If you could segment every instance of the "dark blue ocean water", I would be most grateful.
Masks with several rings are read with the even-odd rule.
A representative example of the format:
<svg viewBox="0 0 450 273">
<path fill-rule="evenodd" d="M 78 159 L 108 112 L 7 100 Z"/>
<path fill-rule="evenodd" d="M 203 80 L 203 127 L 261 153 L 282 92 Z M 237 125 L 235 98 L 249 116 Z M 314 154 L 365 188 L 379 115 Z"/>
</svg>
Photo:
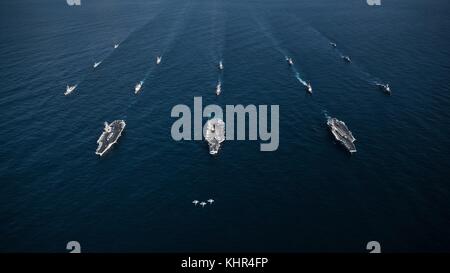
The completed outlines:
<svg viewBox="0 0 450 273">
<path fill-rule="evenodd" d="M 84 252 L 161 251 L 351 251 L 364 252 L 367 241 L 379 240 L 383 251 L 450 251 L 450 163 L 450 98 L 449 87 L 450 65 L 450 3 L 446 0 L 383 0 L 380 7 L 369 7 L 364 0 L 284 0 L 280 1 L 200 0 L 168 1 L 82 0 L 81 7 L 69 7 L 64 0 L 19 1 L 1 1 L 0 85 L 0 251 L 64 252 L 67 241 L 78 240 Z M 175 104 L 193 105 L 193 96 L 203 96 L 203 104 L 280 105 L 280 146 L 276 152 L 259 152 L 259 141 L 226 141 L 218 157 L 210 157 L 205 141 L 172 141 L 170 111 Z M 96 141 L 103 128 L 103 122 L 124 118 L 128 124 L 123 136 L 108 154 L 101 158 L 95 155 Z M 344 120 L 355 135 L 358 152 L 351 156 L 333 140 L 326 127 L 326 114 Z M 314 95 L 308 96 L 283 58 L 286 54 L 292 57 L 300 77 L 313 83 Z M 219 59 L 224 60 L 223 92 L 220 97 L 215 96 Z M 388 97 L 374 86 L 374 82 L 389 82 L 394 92 Z M 214 198 L 215 203 L 202 209 L 191 204 L 194 199 L 204 200 Z M 133 95 L 134 84 L 145 78 L 144 88 L 139 95 Z M 67 84 L 79 84 L 71 96 L 63 95 Z M 341 61 L 340 54 L 350 55 L 353 62 L 350 66 Z M 155 66 L 155 55 L 163 55 L 162 65 Z M 339 44 L 336 50 L 329 46 L 330 40 Z M 103 60 L 94 71 L 92 63 Z"/>
</svg>

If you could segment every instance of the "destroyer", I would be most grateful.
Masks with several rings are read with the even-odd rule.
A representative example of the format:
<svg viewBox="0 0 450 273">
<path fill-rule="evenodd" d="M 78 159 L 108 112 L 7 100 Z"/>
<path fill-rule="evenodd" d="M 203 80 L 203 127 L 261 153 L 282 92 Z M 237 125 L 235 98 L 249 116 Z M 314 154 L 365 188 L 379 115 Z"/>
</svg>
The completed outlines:
<svg viewBox="0 0 450 273">
<path fill-rule="evenodd" d="M 290 58 L 286 57 L 286 60 L 291 67 L 294 63 L 292 58 Z"/>
<path fill-rule="evenodd" d="M 99 66 L 102 62 L 102 61 L 98 62 L 95 62 L 93 66 L 93 68 L 95 68 Z"/>
<path fill-rule="evenodd" d="M 350 131 L 344 122 L 339 120 L 335 118 L 330 118 L 327 120 L 327 124 L 331 132 L 334 136 L 336 140 L 337 140 L 351 153 L 352 153 L 356 152 L 356 148 L 354 144 L 355 139 Z"/>
<path fill-rule="evenodd" d="M 222 142 L 225 141 L 225 124 L 223 120 L 216 118 L 209 120 L 206 125 L 205 138 L 209 145 L 210 154 L 213 155 L 217 154 L 220 148 Z"/>
<path fill-rule="evenodd" d="M 377 85 L 380 89 L 386 93 L 386 94 L 391 95 L 391 90 L 389 84 L 380 84 L 378 83 Z"/>
<path fill-rule="evenodd" d="M 312 94 L 312 87 L 310 83 L 308 83 L 305 87 L 307 92 L 310 94 Z"/>
<path fill-rule="evenodd" d="M 351 60 L 349 56 L 342 56 L 342 58 L 345 62 L 350 63 L 351 63 Z"/>
<path fill-rule="evenodd" d="M 137 94 L 141 89 L 144 82 L 142 81 L 140 81 L 140 82 L 136 84 L 135 89 L 135 94 Z"/>
<path fill-rule="evenodd" d="M 221 82 L 219 81 L 216 87 L 216 94 L 218 97 L 221 93 Z"/>
<path fill-rule="evenodd" d="M 98 145 L 96 152 L 97 155 L 101 156 L 106 152 L 117 142 L 121 135 L 126 125 L 125 121 L 123 120 L 116 120 L 109 124 L 106 121 L 105 124 L 104 131 L 97 141 Z"/>
<path fill-rule="evenodd" d="M 66 96 L 72 93 L 77 87 L 77 85 L 70 86 L 68 85 L 67 84 L 66 91 L 64 94 Z"/>
</svg>

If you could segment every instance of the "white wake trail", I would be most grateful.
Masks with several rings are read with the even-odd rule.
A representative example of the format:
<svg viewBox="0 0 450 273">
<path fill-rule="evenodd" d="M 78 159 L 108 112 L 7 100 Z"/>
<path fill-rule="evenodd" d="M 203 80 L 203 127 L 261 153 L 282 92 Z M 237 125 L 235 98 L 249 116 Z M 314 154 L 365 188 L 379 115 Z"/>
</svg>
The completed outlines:
<svg viewBox="0 0 450 273">
<path fill-rule="evenodd" d="M 307 86 L 307 82 L 305 81 L 301 78 L 299 73 L 297 72 L 296 71 L 296 76 L 297 80 L 301 83 L 306 87 Z"/>
</svg>

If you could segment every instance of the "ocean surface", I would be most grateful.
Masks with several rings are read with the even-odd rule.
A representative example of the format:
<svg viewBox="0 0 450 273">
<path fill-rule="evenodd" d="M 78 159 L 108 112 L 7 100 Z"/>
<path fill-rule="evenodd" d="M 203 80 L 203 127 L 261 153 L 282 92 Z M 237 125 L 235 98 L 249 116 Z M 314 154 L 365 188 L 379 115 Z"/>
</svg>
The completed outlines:
<svg viewBox="0 0 450 273">
<path fill-rule="evenodd" d="M 18 0 L 0 2 L 0 34 L 0 252 L 66 252 L 67 241 L 79 241 L 83 252 L 153 252 L 218 251 L 329 252 L 366 252 L 367 241 L 379 241 L 383 252 L 450 252 L 450 81 L 450 3 L 446 0 L 381 0 L 382 6 L 368 6 L 365 0 L 260 0 L 166 0 L 81 0 L 81 6 L 68 6 L 65 0 Z M 276 152 L 260 152 L 260 141 L 225 141 L 218 156 L 210 156 L 205 141 L 174 141 L 171 136 L 171 108 L 179 103 L 193 107 L 194 96 L 201 96 L 205 105 L 280 105 L 280 145 Z M 127 127 L 116 145 L 102 158 L 95 154 L 96 142 L 103 129 L 103 121 L 126 120 Z M 328 115 L 345 121 L 356 138 L 357 154 L 351 155 L 333 139 L 325 123 Z M 223 60 L 222 95 L 215 96 L 219 60 Z M 390 83 L 393 96 L 388 96 L 376 87 L 375 83 Z M 203 208 L 191 204 L 194 199 L 202 201 L 210 198 L 216 202 Z M 314 94 L 308 95 L 299 79 L 312 83 Z M 144 83 L 141 93 L 134 95 L 134 85 L 143 79 Z M 67 84 L 78 86 L 72 94 L 64 96 Z M 290 69 L 284 56 L 291 56 L 296 64 Z M 344 63 L 340 55 L 350 55 L 352 64 Z M 162 54 L 162 63 L 157 66 L 154 59 Z"/>
</svg>

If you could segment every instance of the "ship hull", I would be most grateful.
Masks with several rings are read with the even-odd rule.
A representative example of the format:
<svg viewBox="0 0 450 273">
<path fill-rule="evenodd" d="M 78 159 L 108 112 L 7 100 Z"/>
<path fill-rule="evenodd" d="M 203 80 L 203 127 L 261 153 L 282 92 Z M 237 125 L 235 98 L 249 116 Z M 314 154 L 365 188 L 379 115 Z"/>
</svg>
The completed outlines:
<svg viewBox="0 0 450 273">
<path fill-rule="evenodd" d="M 118 120 L 114 121 L 109 125 L 111 129 L 110 132 L 108 132 L 104 131 L 97 141 L 98 145 L 96 152 L 97 155 L 102 156 L 108 151 L 112 148 L 112 147 L 118 140 L 121 136 L 123 131 L 124 130 L 126 125 L 125 121 L 121 120 Z"/>
<path fill-rule="evenodd" d="M 327 120 L 327 124 L 334 138 L 343 146 L 352 154 L 356 152 L 357 151 L 354 142 L 356 140 L 353 136 L 351 132 L 347 127 L 345 123 L 334 118 Z"/>
</svg>

